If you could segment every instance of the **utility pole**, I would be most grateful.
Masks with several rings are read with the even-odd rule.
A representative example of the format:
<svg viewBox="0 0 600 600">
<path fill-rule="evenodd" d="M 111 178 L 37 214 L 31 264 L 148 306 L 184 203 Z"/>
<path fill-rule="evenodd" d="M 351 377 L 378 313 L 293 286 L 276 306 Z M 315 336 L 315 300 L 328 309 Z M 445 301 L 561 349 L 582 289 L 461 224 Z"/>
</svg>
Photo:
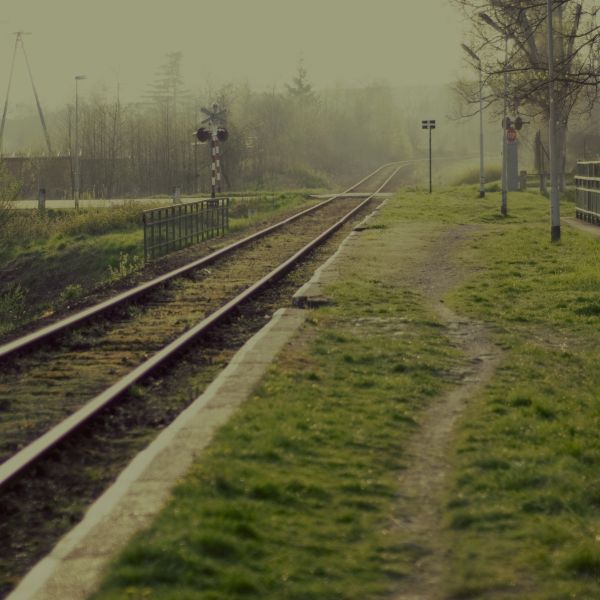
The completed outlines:
<svg viewBox="0 0 600 600">
<path fill-rule="evenodd" d="M 560 202 L 558 184 L 556 118 L 554 74 L 553 7 L 553 0 L 547 0 L 547 24 L 548 36 L 547 40 L 548 50 L 548 74 L 549 96 L 549 155 L 551 186 L 550 196 L 551 212 L 551 242 L 559 242 L 561 237 L 560 224 Z"/>
<path fill-rule="evenodd" d="M 480 58 L 470 47 L 465 44 L 461 44 L 463 50 L 473 58 L 478 63 L 479 81 L 479 128 L 480 130 L 479 135 L 480 141 L 480 187 L 479 194 L 480 198 L 485 198 L 485 183 L 484 160 L 484 144 L 483 121 L 483 100 L 482 96 L 483 92 L 482 67 Z"/>
<path fill-rule="evenodd" d="M 507 216 L 507 163 L 507 133 L 503 126 L 503 139 L 502 162 L 502 176 L 501 180 L 502 184 L 501 197 L 501 216 Z M 506 123 L 508 110 L 507 107 L 508 81 L 507 63 L 508 59 L 508 35 L 505 33 L 505 51 L 504 74 L 503 73 L 504 83 L 503 123 Z"/>
<path fill-rule="evenodd" d="M 508 99 L 508 73 L 507 69 L 508 65 L 508 42 L 509 34 L 507 30 L 499 25 L 486 13 L 480 11 L 479 17 L 487 24 L 504 36 L 505 53 L 503 70 L 504 78 L 504 89 L 503 93 L 504 97 L 503 108 L 503 133 L 502 152 L 501 203 L 501 215 L 507 216 L 507 138 L 506 126 L 508 109 L 507 103 Z"/>
<path fill-rule="evenodd" d="M 87 78 L 83 75 L 76 75 L 75 78 L 75 166 L 74 171 L 75 185 L 74 196 L 75 208 L 79 210 L 80 190 L 80 181 L 79 140 L 79 134 L 78 93 L 78 82 Z"/>
<path fill-rule="evenodd" d="M 3 138 L 8 106 L 10 92 L 14 68 L 15 59 L 17 51 L 20 45 L 25 61 L 35 100 L 39 118 L 42 126 L 49 155 L 53 154 L 52 153 L 51 143 L 42 108 L 34 81 L 31 69 L 23 40 L 23 35 L 31 35 L 27 32 L 20 31 L 13 34 L 16 36 L 15 42 L 9 75 L 9 80 L 2 117 L 0 125 L 0 155 L 2 151 Z"/>
</svg>

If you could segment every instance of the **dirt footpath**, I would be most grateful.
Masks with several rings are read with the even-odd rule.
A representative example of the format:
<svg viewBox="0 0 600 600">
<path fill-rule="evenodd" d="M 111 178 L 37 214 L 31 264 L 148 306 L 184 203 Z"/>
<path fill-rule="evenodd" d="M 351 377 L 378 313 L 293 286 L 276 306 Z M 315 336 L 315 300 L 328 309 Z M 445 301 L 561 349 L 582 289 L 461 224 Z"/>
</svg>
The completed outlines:
<svg viewBox="0 0 600 600">
<path fill-rule="evenodd" d="M 422 415 L 419 421 L 420 428 L 407 448 L 408 467 L 399 478 L 399 501 L 394 531 L 410 545 L 416 558 L 412 575 L 399 584 L 394 600 L 431 600 L 442 598 L 439 591 L 447 557 L 451 551 L 442 544 L 439 534 L 443 527 L 442 518 L 443 493 L 450 468 L 449 449 L 454 427 L 471 398 L 491 379 L 501 358 L 501 352 L 490 340 L 490 335 L 484 324 L 455 314 L 443 302 L 444 295 L 468 276 L 464 266 L 456 258 L 457 251 L 473 231 L 471 226 L 455 226 L 429 243 L 425 261 L 412 264 L 414 289 L 423 295 L 439 318 L 446 326 L 452 342 L 466 356 L 466 367 L 455 375 L 460 384 L 448 393 L 435 399 Z"/>
</svg>

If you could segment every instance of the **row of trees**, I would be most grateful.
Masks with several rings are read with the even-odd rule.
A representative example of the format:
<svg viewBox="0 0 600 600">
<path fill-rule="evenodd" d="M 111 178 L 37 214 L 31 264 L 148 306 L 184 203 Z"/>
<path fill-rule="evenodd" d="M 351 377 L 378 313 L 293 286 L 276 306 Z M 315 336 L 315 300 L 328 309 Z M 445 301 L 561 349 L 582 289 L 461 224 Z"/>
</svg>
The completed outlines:
<svg viewBox="0 0 600 600">
<path fill-rule="evenodd" d="M 79 137 L 82 192 L 99 197 L 168 194 L 178 185 L 183 193 L 205 192 L 209 190 L 210 164 L 208 145 L 196 143 L 193 133 L 204 117 L 200 109 L 215 102 L 227 109 L 228 141 L 222 145 L 224 183 L 227 189 L 271 188 L 280 186 L 319 187 L 332 183 L 343 184 L 385 162 L 426 156 L 426 138 L 419 127 L 421 118 L 437 118 L 439 127 L 436 133 L 436 155 L 462 156 L 477 151 L 475 123 L 453 123 L 445 117 L 451 113 L 455 95 L 450 88 L 394 89 L 384 83 L 372 83 L 359 88 L 334 88 L 317 92 L 310 84 L 308 73 L 301 63 L 285 88 L 255 91 L 246 84 L 228 85 L 194 94 L 188 90 L 181 76 L 182 53 L 167 55 L 145 95 L 136 102 L 122 103 L 118 90 L 97 89 L 79 96 Z M 75 109 L 71 105 L 48 116 L 53 145 L 61 154 L 60 168 L 64 170 L 62 192 L 33 174 L 27 193 L 34 194 L 39 183 L 55 194 L 70 195 L 72 191 L 75 132 Z M 23 121 L 20 127 L 7 127 L 8 132 L 27 129 Z M 40 128 L 33 114 L 29 125 Z"/>
<path fill-rule="evenodd" d="M 200 109 L 215 102 L 227 109 L 228 141 L 221 146 L 224 179 L 227 188 L 269 187 L 282 184 L 306 187 L 319 187 L 327 184 L 329 179 L 345 179 L 357 172 L 383 162 L 410 157 L 414 151 L 394 94 L 389 86 L 375 84 L 351 91 L 339 89 L 316 94 L 301 63 L 296 75 L 284 90 L 254 91 L 247 85 L 228 85 L 196 95 L 188 91 L 181 76 L 182 53 L 168 54 L 153 83 L 139 102 L 123 104 L 118 96 L 98 91 L 79 100 L 79 136 L 82 190 L 102 197 L 170 193 L 176 185 L 185 193 L 207 191 L 209 183 L 209 147 L 197 142 L 193 133 L 204 117 Z M 74 154 L 75 118 L 73 106 L 68 106 L 57 115 L 50 116 L 59 135 L 63 155 Z"/>
</svg>

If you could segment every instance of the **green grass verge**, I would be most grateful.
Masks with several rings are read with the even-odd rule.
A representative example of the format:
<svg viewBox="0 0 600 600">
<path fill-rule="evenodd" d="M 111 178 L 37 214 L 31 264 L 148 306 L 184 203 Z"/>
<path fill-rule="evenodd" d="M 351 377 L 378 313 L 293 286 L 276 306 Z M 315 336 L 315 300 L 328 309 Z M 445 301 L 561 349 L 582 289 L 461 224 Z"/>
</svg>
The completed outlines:
<svg viewBox="0 0 600 600">
<path fill-rule="evenodd" d="M 381 256 L 408 251 L 414 244 L 398 235 L 395 227 L 401 209 L 398 205 L 380 218 L 376 228 L 362 234 L 372 238 L 364 253 L 349 262 L 339 283 L 332 289 L 335 305 L 313 311 L 300 337 L 274 365 L 258 391 L 219 432 L 207 452 L 175 492 L 175 498 L 149 530 L 143 533 L 127 548 L 96 595 L 96 600 L 123 598 L 200 599 L 248 598 L 315 599 L 360 599 L 385 596 L 407 572 L 414 557 L 411 549 L 393 534 L 390 517 L 396 508 L 397 476 L 405 464 L 404 447 L 417 428 L 415 417 L 424 405 L 448 385 L 442 374 L 452 370 L 458 359 L 446 341 L 444 330 L 424 308 L 421 297 L 409 288 L 393 261 L 380 260 Z"/>
<path fill-rule="evenodd" d="M 497 343 L 504 348 L 505 357 L 494 381 L 470 408 L 459 431 L 455 447 L 456 465 L 448 500 L 448 521 L 453 557 L 449 579 L 454 598 L 600 598 L 600 400 L 600 348 L 597 337 L 600 314 L 600 239 L 563 225 L 561 244 L 551 244 L 547 201 L 534 194 L 509 195 L 511 217 L 505 220 L 485 219 L 486 225 L 471 241 L 462 258 L 476 268 L 476 275 L 450 298 L 457 311 L 493 324 Z M 573 205 L 564 204 L 562 213 L 573 215 Z"/>
</svg>

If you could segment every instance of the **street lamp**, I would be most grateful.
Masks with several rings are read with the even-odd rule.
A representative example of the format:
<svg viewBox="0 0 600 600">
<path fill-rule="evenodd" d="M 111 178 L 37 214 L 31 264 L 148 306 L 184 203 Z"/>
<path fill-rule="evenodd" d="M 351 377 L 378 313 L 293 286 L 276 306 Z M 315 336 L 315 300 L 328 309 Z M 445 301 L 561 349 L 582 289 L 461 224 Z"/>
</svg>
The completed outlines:
<svg viewBox="0 0 600 600">
<path fill-rule="evenodd" d="M 75 208 L 79 210 L 80 190 L 80 176 L 79 153 L 78 116 L 78 82 L 87 78 L 83 75 L 76 75 L 75 78 L 75 151 L 74 184 Z"/>
<path fill-rule="evenodd" d="M 465 44 L 461 44 L 464 51 L 475 60 L 477 61 L 479 74 L 479 99 L 480 109 L 479 107 L 480 125 L 480 187 L 479 194 L 480 198 L 485 198 L 485 179 L 484 166 L 483 117 L 483 105 L 482 92 L 483 88 L 481 59 L 474 51 Z"/>
<path fill-rule="evenodd" d="M 507 213 L 507 143 L 505 127 L 507 116 L 508 74 L 507 70 L 508 54 L 508 43 L 509 33 L 484 12 L 480 12 L 479 16 L 484 22 L 503 35 L 505 43 L 504 76 L 504 91 L 503 114 L 503 137 L 502 152 L 501 203 L 501 214 L 506 217 Z"/>
</svg>

